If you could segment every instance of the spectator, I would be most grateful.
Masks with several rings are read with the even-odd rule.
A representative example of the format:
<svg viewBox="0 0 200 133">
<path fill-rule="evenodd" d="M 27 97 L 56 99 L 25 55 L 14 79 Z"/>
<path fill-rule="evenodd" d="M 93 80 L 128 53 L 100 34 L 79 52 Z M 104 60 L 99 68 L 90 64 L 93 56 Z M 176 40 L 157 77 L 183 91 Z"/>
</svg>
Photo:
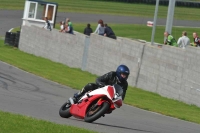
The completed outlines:
<svg viewBox="0 0 200 133">
<path fill-rule="evenodd" d="M 63 32 L 64 28 L 65 28 L 64 23 L 64 21 L 60 21 L 60 32 Z"/>
<path fill-rule="evenodd" d="M 110 38 L 116 39 L 116 38 L 115 34 L 111 28 L 112 27 L 109 27 L 106 23 L 105 26 L 104 36 L 106 36 Z"/>
<path fill-rule="evenodd" d="M 103 20 L 100 19 L 98 22 L 97 28 L 96 29 L 94 33 L 98 33 L 98 35 L 102 35 L 103 37 L 104 33 L 104 29 L 105 31 Z"/>
<path fill-rule="evenodd" d="M 65 24 L 64 32 L 67 33 L 73 34 L 73 30 L 72 27 L 67 24 Z"/>
<path fill-rule="evenodd" d="M 187 36 L 187 32 L 185 31 L 182 32 L 182 38 L 181 36 L 178 40 L 178 42 L 177 42 L 179 47 L 185 49 L 186 46 L 189 45 L 190 45 L 190 40 Z"/>
<path fill-rule="evenodd" d="M 43 28 L 47 30 L 50 30 L 51 32 L 51 26 L 49 21 L 47 17 L 45 17 L 44 20 L 45 20 L 45 24 Z"/>
<path fill-rule="evenodd" d="M 84 30 L 84 34 L 90 36 L 90 35 L 93 31 L 91 27 L 90 29 L 90 24 L 88 23 L 86 28 Z"/>
<path fill-rule="evenodd" d="M 171 35 L 166 31 L 165 30 L 164 35 L 166 38 L 166 42 L 165 40 L 164 44 L 173 46 L 178 47 L 178 45 L 174 37 Z"/>
<path fill-rule="evenodd" d="M 66 18 L 66 24 L 67 24 L 72 27 L 73 27 L 72 23 L 69 18 Z"/>
<path fill-rule="evenodd" d="M 200 47 L 200 38 L 199 38 L 197 33 L 195 31 L 193 34 L 194 42 L 193 46 L 198 47 Z"/>
<path fill-rule="evenodd" d="M 65 23 L 64 28 L 62 32 L 66 33 L 68 30 L 68 24 L 66 24 Z"/>
<path fill-rule="evenodd" d="M 73 26 L 72 23 L 68 17 L 66 20 L 66 24 L 68 24 L 68 26 L 69 26 L 71 30 L 71 34 L 74 34 L 73 30 Z"/>
</svg>

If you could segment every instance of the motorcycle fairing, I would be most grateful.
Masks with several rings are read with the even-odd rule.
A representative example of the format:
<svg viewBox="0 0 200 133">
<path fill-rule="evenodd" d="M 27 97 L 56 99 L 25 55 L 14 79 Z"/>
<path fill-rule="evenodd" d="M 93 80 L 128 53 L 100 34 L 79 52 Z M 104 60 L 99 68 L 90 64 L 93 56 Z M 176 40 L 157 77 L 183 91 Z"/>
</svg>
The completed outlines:
<svg viewBox="0 0 200 133">
<path fill-rule="evenodd" d="M 103 94 L 107 96 L 108 98 L 112 100 L 114 96 L 115 92 L 115 88 L 114 90 L 113 86 L 105 86 L 105 87 L 94 90 L 87 94 L 92 95 L 94 95 Z M 85 95 L 79 100 L 83 99 L 87 97 L 87 95 Z"/>
<path fill-rule="evenodd" d="M 74 117 L 82 119 L 84 118 L 89 105 L 94 101 L 97 99 L 105 96 L 104 94 L 100 94 L 98 95 L 92 95 L 89 97 L 84 97 L 86 98 L 82 99 L 82 102 L 76 104 L 72 104 L 70 108 L 70 112 Z"/>
<path fill-rule="evenodd" d="M 115 98 L 114 97 L 114 92 L 115 94 L 113 86 L 108 86 L 107 90 L 109 94 L 111 99 Z"/>
<path fill-rule="evenodd" d="M 114 105 L 116 108 L 120 108 L 122 105 L 122 99 L 118 99 L 113 101 Z"/>
<path fill-rule="evenodd" d="M 90 92 L 91 93 L 87 93 L 90 95 L 103 94 L 104 94 L 107 100 L 110 104 L 110 109 L 113 110 L 116 108 L 112 101 L 114 97 L 115 93 L 115 88 L 114 90 L 113 86 L 108 85 L 108 86 L 103 87 Z M 100 105 L 104 102 L 106 101 L 102 99 L 103 100 L 98 101 L 98 103 L 96 104 Z M 84 98 L 87 97 L 86 95 L 81 98 L 82 99 Z"/>
</svg>

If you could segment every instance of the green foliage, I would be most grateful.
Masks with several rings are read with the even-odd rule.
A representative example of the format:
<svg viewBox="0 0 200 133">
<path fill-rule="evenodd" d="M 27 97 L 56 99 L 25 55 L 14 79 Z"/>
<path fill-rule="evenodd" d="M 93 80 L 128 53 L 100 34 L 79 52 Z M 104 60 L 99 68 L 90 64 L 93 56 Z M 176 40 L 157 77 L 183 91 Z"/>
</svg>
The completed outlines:
<svg viewBox="0 0 200 133">
<path fill-rule="evenodd" d="M 3 40 L 0 40 L 0 60 L 8 63 L 35 74 L 43 77 L 57 82 L 71 87 L 77 89 L 78 89 L 82 88 L 85 84 L 89 82 L 93 82 L 97 76 L 91 74 L 87 72 L 84 72 L 79 69 L 73 68 L 68 67 L 62 64 L 53 62 L 47 59 L 46 59 L 25 53 L 17 49 L 3 44 Z M 147 110 L 148 110 L 160 113 L 166 115 L 175 117 L 181 119 L 197 123 L 200 123 L 200 108 L 197 107 L 193 105 L 189 105 L 178 101 L 166 98 L 163 97 L 157 94 L 140 89 L 131 87 L 129 87 L 127 91 L 127 94 L 125 99 L 125 103 L 134 106 Z M 0 131 L 1 133 L 1 129 L 0 127 Z M 12 120 L 15 121 L 15 119 Z"/>
<path fill-rule="evenodd" d="M 78 133 L 76 132 L 85 133 L 95 133 L 95 132 L 84 129 L 71 126 L 61 125 L 50 122 L 45 121 L 43 120 L 39 120 L 26 116 L 18 115 L 0 111 L 0 126 L 1 124 L 0 132 L 3 133 Z"/>
</svg>

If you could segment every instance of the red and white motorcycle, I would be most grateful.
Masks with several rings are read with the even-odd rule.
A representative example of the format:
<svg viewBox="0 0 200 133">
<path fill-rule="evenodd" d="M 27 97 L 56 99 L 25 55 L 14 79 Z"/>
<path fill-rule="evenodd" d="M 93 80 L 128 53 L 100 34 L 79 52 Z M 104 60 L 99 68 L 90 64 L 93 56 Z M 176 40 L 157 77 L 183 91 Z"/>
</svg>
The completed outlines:
<svg viewBox="0 0 200 133">
<path fill-rule="evenodd" d="M 112 86 L 109 85 L 95 90 L 85 94 L 84 96 L 79 99 L 77 103 L 74 103 L 74 102 L 73 98 L 70 97 L 68 101 L 62 105 L 59 111 L 60 116 L 64 118 L 68 118 L 72 116 L 79 119 L 84 119 L 85 122 L 92 122 L 98 119 L 102 116 L 105 116 L 105 114 L 109 114 L 114 110 L 117 108 L 120 108 L 122 105 L 122 98 L 123 90 L 120 85 L 115 84 Z"/>
</svg>

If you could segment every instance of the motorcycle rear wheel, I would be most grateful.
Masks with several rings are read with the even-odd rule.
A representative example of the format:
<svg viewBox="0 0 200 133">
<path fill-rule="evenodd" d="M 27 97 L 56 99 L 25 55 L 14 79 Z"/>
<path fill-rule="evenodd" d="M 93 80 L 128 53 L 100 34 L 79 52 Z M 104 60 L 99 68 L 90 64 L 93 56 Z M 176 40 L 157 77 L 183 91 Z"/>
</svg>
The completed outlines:
<svg viewBox="0 0 200 133">
<path fill-rule="evenodd" d="M 98 119 L 105 114 L 108 110 L 110 106 L 109 103 L 105 102 L 100 106 L 95 107 L 97 108 L 92 109 L 96 104 L 97 103 L 93 103 L 90 107 L 86 114 L 85 119 L 84 117 L 84 121 L 90 123 Z"/>
<path fill-rule="evenodd" d="M 64 103 L 61 107 L 59 111 L 59 115 L 63 118 L 68 118 L 72 116 L 70 113 L 70 109 L 71 105 L 69 102 L 65 102 L 67 103 Z"/>
</svg>

